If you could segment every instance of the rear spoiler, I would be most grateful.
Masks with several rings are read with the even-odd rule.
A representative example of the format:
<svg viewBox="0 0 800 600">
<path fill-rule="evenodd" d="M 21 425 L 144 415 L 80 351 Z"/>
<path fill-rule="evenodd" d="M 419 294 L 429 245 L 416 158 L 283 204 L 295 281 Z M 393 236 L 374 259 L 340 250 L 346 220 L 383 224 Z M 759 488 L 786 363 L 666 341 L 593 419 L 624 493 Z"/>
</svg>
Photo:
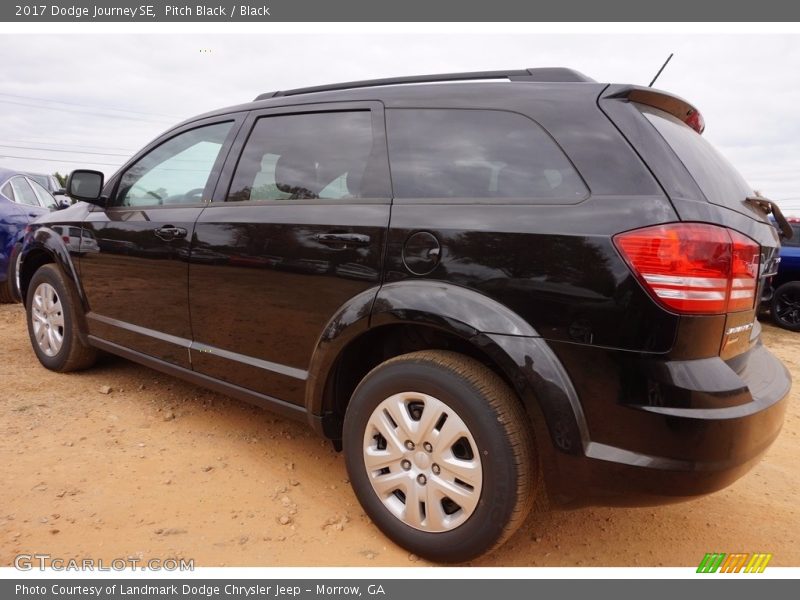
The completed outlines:
<svg viewBox="0 0 800 600">
<path fill-rule="evenodd" d="M 698 109 L 685 100 L 677 96 L 655 89 L 636 86 L 626 86 L 624 89 L 607 97 L 616 98 L 624 98 L 630 101 L 642 104 L 665 111 L 685 123 L 699 134 L 703 133 L 705 126 L 704 119 Z"/>
<path fill-rule="evenodd" d="M 777 204 L 771 200 L 758 196 L 747 197 L 745 201 L 762 210 L 767 214 L 772 214 L 778 226 L 781 233 L 781 238 L 785 240 L 790 240 L 793 236 L 793 229 Z"/>
</svg>

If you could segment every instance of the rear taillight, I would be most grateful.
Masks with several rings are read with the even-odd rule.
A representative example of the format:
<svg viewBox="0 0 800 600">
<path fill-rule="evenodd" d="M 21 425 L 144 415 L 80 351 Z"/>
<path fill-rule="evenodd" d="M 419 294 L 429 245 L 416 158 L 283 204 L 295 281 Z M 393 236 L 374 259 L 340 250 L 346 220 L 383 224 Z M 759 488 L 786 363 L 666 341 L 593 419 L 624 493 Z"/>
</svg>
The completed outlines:
<svg viewBox="0 0 800 600">
<path fill-rule="evenodd" d="M 613 238 L 616 246 L 650 294 L 664 306 L 679 313 L 700 314 L 715 314 L 752 309 L 755 301 L 761 249 L 756 242 L 737 232 L 715 225 L 696 223 L 673 223 L 644 228 L 619 234 Z"/>
<path fill-rule="evenodd" d="M 70 240 L 69 236 L 62 236 L 62 240 L 66 243 L 69 243 L 70 241 Z"/>
</svg>

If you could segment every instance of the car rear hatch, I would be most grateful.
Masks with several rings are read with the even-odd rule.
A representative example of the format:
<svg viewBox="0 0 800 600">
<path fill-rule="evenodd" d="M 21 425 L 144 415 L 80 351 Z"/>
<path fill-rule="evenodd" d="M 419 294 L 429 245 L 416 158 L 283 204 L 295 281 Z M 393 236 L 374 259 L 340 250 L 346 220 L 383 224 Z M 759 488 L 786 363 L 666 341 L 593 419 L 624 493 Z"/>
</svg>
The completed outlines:
<svg viewBox="0 0 800 600">
<path fill-rule="evenodd" d="M 696 259 L 704 252 L 718 252 L 727 234 L 730 239 L 727 289 L 717 285 L 714 276 L 677 278 L 664 269 L 661 275 L 649 276 L 638 273 L 643 284 L 657 301 L 682 314 L 726 314 L 726 319 L 719 355 L 738 371 L 746 366 L 730 359 L 743 354 L 758 342 L 760 327 L 755 317 L 767 281 L 777 270 L 780 237 L 767 216 L 773 206 L 765 199 L 760 199 L 739 173 L 702 135 L 705 128 L 703 117 L 697 109 L 683 99 L 660 91 L 632 86 L 611 85 L 600 96 L 599 105 L 644 160 L 670 199 L 682 224 L 673 228 L 683 235 L 687 232 Z M 686 310 L 669 296 L 705 300 L 709 310 L 698 308 L 703 302 L 685 301 Z M 672 235 L 673 231 L 664 228 L 659 232 L 651 232 L 652 237 Z M 720 244 L 714 245 L 708 239 L 719 237 Z M 725 298 L 718 301 L 711 300 L 724 292 Z M 776 217 L 780 221 L 784 219 L 776 208 Z"/>
</svg>

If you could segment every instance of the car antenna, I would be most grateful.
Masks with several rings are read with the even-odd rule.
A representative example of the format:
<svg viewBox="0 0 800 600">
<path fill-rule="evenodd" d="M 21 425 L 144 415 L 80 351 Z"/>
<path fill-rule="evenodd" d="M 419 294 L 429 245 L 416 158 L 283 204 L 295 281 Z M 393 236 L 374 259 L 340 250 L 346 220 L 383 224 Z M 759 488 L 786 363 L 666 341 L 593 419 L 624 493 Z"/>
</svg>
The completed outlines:
<svg viewBox="0 0 800 600">
<path fill-rule="evenodd" d="M 648 87 L 652 87 L 655 82 L 658 78 L 664 69 L 670 61 L 674 54 L 675 53 L 670 53 L 670 54 L 664 63 L 658 71 L 648 86 Z"/>
</svg>

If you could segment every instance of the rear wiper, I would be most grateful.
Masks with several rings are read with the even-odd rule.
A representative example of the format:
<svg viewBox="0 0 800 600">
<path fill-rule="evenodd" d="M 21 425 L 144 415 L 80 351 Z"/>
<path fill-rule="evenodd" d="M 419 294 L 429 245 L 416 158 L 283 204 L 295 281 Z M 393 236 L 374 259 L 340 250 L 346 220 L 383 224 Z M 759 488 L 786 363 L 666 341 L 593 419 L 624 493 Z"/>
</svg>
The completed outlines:
<svg viewBox="0 0 800 600">
<path fill-rule="evenodd" d="M 780 237 L 785 240 L 790 240 L 793 236 L 793 229 L 785 217 L 776 203 L 766 198 L 755 196 L 745 198 L 747 202 L 759 208 L 768 214 L 773 214 L 780 231 Z"/>
</svg>

